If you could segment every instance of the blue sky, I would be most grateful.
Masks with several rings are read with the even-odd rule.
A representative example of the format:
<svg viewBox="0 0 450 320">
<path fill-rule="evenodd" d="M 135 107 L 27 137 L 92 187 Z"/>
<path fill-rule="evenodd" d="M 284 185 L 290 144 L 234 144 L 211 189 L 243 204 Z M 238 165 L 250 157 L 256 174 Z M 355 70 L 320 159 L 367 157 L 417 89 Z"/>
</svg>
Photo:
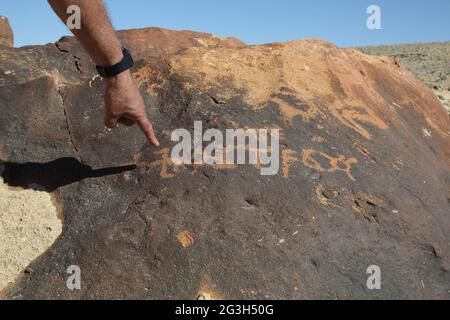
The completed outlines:
<svg viewBox="0 0 450 320">
<path fill-rule="evenodd" d="M 159 0 L 106 0 L 110 15 L 116 28 L 123 29 L 153 26 L 168 28 L 210 32 L 221 36 L 232 35 L 250 44 L 256 44 L 305 38 L 322 38 L 343 46 L 444 41 L 450 41 L 450 0 L 296 0 Z M 0 14 L 9 18 L 15 33 L 15 46 L 54 42 L 62 36 L 69 34 L 63 25 L 53 13 L 45 0 L 1 0 Z M 367 15 L 366 10 L 371 3 L 381 7 L 382 30 L 368 30 L 366 26 Z"/>
</svg>

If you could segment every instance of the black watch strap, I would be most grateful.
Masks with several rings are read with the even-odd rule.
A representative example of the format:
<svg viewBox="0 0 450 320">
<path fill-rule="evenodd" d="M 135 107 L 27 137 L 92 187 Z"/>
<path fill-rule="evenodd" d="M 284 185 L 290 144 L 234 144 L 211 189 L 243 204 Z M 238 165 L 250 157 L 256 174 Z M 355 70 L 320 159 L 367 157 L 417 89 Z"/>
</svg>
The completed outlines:
<svg viewBox="0 0 450 320">
<path fill-rule="evenodd" d="M 118 63 L 114 65 L 110 66 L 96 66 L 96 68 L 100 76 L 104 78 L 108 78 L 113 77 L 133 67 L 134 63 L 132 56 L 126 48 L 122 48 L 123 55 L 123 59 Z"/>
</svg>

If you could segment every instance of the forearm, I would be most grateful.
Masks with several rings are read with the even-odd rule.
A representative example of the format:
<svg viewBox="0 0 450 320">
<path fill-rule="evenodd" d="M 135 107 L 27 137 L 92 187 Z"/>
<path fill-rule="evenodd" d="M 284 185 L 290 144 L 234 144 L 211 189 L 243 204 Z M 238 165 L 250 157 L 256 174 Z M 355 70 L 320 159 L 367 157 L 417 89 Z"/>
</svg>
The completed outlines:
<svg viewBox="0 0 450 320">
<path fill-rule="evenodd" d="M 81 14 L 81 29 L 77 29 L 71 30 L 89 54 L 95 64 L 106 66 L 116 64 L 121 60 L 123 56 L 120 42 L 113 29 L 102 0 L 47 0 L 53 9 L 63 22 L 66 22 L 69 17 L 67 13 L 67 8 L 72 5 L 76 5 L 80 8 Z"/>
<path fill-rule="evenodd" d="M 81 18 L 81 28 L 71 30 L 87 51 L 91 57 L 95 64 L 102 66 L 111 66 L 120 62 L 123 57 L 122 49 L 119 41 L 113 29 L 102 0 L 47 0 L 59 17 L 66 23 L 69 16 L 67 9 L 74 4 L 80 8 Z M 105 89 L 105 125 L 109 128 L 114 128 L 119 123 L 128 126 L 134 125 L 136 122 L 142 131 L 153 145 L 159 146 L 159 143 L 154 133 L 152 125 L 147 116 L 144 100 L 137 86 L 132 77 L 131 72 L 127 70 L 113 77 L 107 77 L 104 79 Z"/>
</svg>

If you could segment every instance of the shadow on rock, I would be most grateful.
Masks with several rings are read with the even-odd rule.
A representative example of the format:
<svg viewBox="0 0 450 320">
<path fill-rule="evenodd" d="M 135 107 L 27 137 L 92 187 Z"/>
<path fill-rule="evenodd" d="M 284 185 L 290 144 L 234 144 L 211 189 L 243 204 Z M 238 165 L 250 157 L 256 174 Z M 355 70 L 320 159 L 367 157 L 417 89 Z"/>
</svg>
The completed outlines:
<svg viewBox="0 0 450 320">
<path fill-rule="evenodd" d="M 41 191 L 51 192 L 63 186 L 88 178 L 92 178 L 101 177 L 118 174 L 136 169 L 135 165 L 105 168 L 94 170 L 89 166 L 83 164 L 75 158 L 61 158 L 51 162 L 45 163 L 21 163 L 0 162 L 0 174 L 3 178 L 5 183 L 12 187 L 19 187 Z"/>
</svg>

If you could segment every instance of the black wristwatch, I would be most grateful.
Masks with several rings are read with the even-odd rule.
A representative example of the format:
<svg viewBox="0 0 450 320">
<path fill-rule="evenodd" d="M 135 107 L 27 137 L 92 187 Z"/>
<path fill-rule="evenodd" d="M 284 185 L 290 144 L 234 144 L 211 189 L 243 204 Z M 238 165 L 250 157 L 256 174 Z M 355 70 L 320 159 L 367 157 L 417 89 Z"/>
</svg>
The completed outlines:
<svg viewBox="0 0 450 320">
<path fill-rule="evenodd" d="M 132 56 L 126 48 L 122 48 L 123 55 L 123 59 L 118 63 L 114 65 L 110 66 L 98 66 L 97 64 L 96 68 L 100 76 L 104 78 L 108 78 L 113 77 L 133 67 L 134 63 Z"/>
</svg>

